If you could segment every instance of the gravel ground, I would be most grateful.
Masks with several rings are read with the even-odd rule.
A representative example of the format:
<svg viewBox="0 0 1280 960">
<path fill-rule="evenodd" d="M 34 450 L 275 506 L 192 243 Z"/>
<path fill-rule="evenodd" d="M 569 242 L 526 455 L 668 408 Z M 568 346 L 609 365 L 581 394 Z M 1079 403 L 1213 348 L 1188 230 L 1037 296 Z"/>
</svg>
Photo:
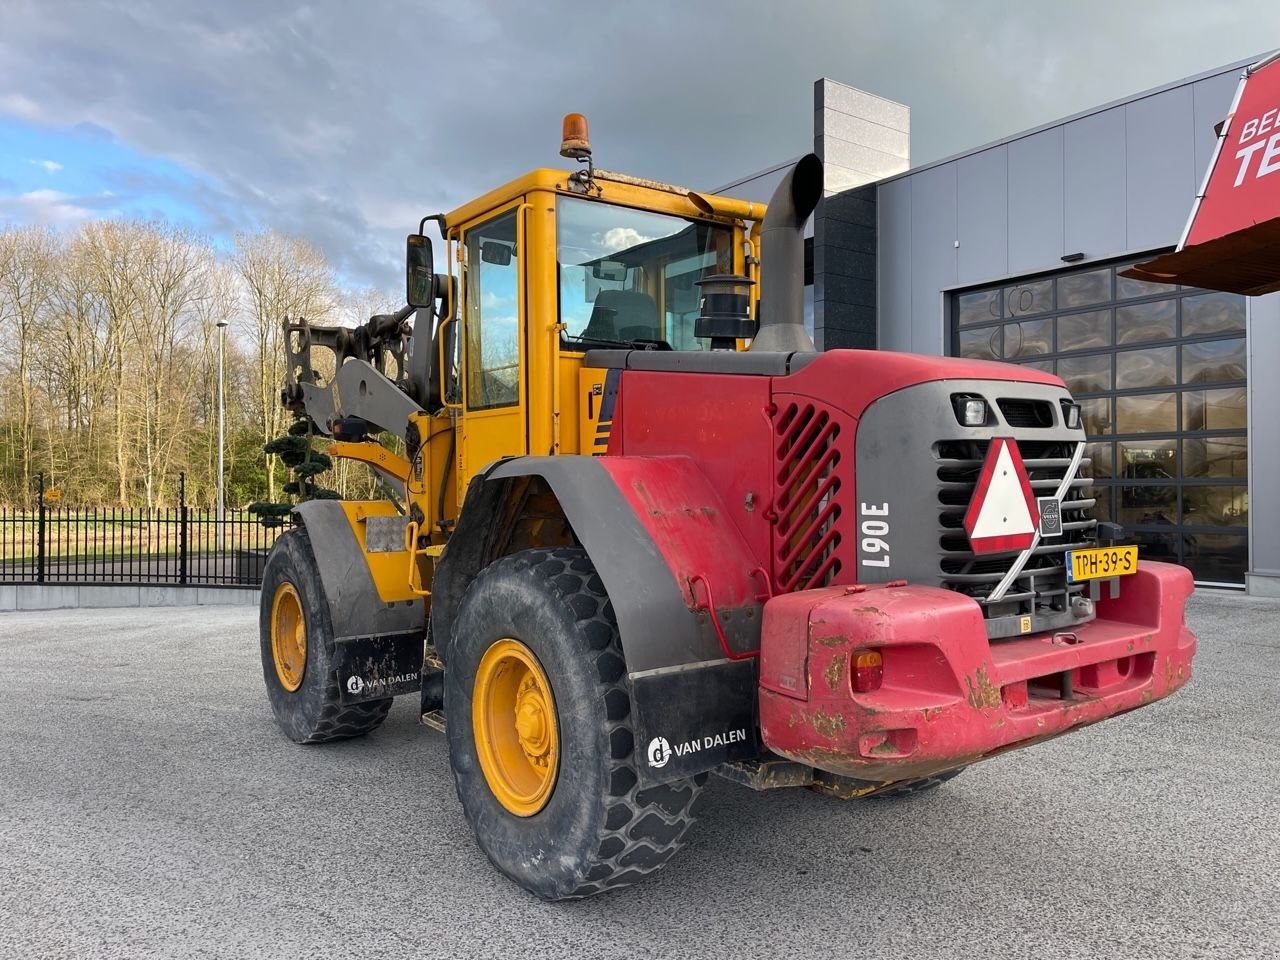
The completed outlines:
<svg viewBox="0 0 1280 960">
<path fill-rule="evenodd" d="M 612 957 L 1280 957 L 1280 635 L 1280 603 L 1216 594 L 1196 598 L 1189 617 L 1202 642 L 1193 683 L 1172 699 L 1062 739 L 979 765 L 936 792 L 895 802 L 841 803 L 799 790 L 759 795 L 713 778 L 703 819 L 674 863 L 641 886 L 593 900 L 551 906 L 533 899 L 495 873 L 473 843 L 456 803 L 443 736 L 417 725 L 413 700 L 399 700 L 382 730 L 361 741 L 307 748 L 291 745 L 275 730 L 262 688 L 253 609 L 214 608 L 0 613 L 0 957 Z"/>
</svg>

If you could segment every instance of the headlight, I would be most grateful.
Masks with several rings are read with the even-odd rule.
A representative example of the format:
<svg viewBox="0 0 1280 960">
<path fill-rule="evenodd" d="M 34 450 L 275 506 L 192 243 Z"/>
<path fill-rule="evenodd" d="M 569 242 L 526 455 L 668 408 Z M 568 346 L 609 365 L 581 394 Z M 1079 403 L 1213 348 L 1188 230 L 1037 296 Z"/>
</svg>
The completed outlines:
<svg viewBox="0 0 1280 960">
<path fill-rule="evenodd" d="M 1062 401 L 1062 406 L 1064 423 L 1067 428 L 1073 430 L 1081 428 L 1081 408 L 1079 404 L 1067 401 Z"/>
<path fill-rule="evenodd" d="M 984 426 L 987 422 L 987 404 L 984 399 L 970 395 L 957 394 L 952 396 L 952 400 L 957 419 L 963 426 L 972 427 Z"/>
</svg>

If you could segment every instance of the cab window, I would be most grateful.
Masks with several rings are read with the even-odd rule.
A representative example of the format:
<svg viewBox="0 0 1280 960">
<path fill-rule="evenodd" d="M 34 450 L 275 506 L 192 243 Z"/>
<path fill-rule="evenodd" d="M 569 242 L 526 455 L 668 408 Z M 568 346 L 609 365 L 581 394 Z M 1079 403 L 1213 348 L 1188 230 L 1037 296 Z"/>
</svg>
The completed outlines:
<svg viewBox="0 0 1280 960">
<path fill-rule="evenodd" d="M 696 221 L 577 198 L 562 197 L 557 200 L 557 249 L 560 320 L 565 326 L 562 345 L 568 349 L 615 345 L 650 344 L 680 350 L 704 350 L 709 346 L 692 335 L 701 297 L 695 282 L 707 275 L 733 272 L 733 234 L 730 229 Z"/>
<path fill-rule="evenodd" d="M 467 407 L 474 410 L 516 405 L 519 401 L 519 280 L 518 259 L 521 252 L 516 249 L 516 214 L 513 210 L 469 231 L 466 240 L 466 373 Z"/>
</svg>

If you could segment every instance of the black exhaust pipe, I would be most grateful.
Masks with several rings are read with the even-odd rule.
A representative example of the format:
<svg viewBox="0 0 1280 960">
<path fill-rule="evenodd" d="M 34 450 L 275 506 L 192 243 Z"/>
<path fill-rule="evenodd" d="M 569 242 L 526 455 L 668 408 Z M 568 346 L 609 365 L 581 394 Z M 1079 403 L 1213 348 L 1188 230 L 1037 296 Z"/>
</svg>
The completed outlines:
<svg viewBox="0 0 1280 960">
<path fill-rule="evenodd" d="M 823 194 L 823 164 L 814 153 L 801 158 L 784 177 L 774 192 L 762 223 L 761 242 L 761 289 L 758 310 L 758 328 L 750 350 L 784 352 L 816 352 L 816 347 L 803 326 L 804 269 L 804 227 Z"/>
</svg>

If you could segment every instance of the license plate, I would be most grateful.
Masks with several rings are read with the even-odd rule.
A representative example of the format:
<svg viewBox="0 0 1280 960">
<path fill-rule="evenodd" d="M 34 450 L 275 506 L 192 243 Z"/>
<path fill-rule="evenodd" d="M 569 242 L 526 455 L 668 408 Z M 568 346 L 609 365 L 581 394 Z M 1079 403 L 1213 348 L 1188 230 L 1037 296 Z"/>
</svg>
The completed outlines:
<svg viewBox="0 0 1280 960">
<path fill-rule="evenodd" d="M 1136 573 L 1138 564 L 1138 548 L 1135 544 L 1126 546 L 1082 549 L 1067 552 L 1068 581 L 1072 583 L 1121 576 Z"/>
</svg>

